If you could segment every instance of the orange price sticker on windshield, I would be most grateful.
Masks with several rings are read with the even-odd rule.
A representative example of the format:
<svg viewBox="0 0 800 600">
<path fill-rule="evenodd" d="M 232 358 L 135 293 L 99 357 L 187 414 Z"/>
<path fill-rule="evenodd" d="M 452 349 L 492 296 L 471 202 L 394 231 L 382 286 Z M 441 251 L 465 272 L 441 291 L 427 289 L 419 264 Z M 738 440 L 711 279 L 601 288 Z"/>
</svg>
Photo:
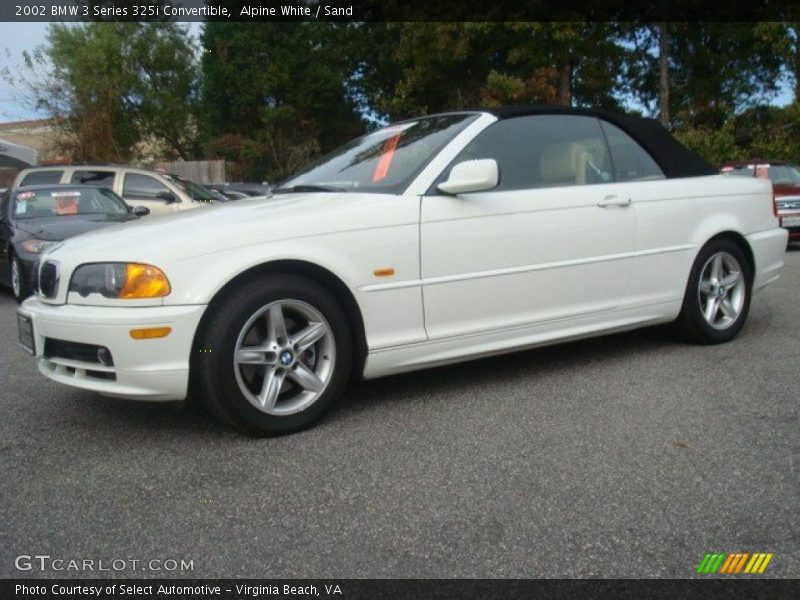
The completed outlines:
<svg viewBox="0 0 800 600">
<path fill-rule="evenodd" d="M 400 136 L 399 134 L 390 138 L 384 142 L 380 158 L 374 172 L 372 180 L 376 182 L 383 180 L 387 175 L 399 141 Z"/>
<path fill-rule="evenodd" d="M 78 205 L 76 197 L 56 197 L 56 215 L 72 215 L 78 213 Z"/>
</svg>

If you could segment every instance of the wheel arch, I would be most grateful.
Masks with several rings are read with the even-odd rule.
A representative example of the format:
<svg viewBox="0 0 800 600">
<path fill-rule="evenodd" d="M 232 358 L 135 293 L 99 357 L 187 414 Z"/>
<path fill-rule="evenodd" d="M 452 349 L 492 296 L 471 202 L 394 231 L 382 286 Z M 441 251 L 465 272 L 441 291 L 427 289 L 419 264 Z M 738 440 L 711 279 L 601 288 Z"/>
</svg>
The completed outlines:
<svg viewBox="0 0 800 600">
<path fill-rule="evenodd" d="M 698 249 L 698 253 L 711 242 L 724 239 L 729 240 L 738 246 L 743 253 L 747 261 L 750 268 L 750 285 L 755 280 L 756 274 L 756 267 L 755 256 L 749 243 L 745 237 L 739 232 L 731 230 L 726 230 L 716 234 L 710 238 Z"/>
<path fill-rule="evenodd" d="M 194 336 L 192 355 L 196 355 L 197 345 L 208 317 L 229 296 L 245 282 L 255 277 L 261 277 L 271 273 L 279 273 L 303 276 L 323 286 L 339 301 L 353 333 L 353 376 L 360 379 L 362 375 L 367 353 L 366 331 L 361 310 L 352 292 L 342 279 L 328 269 L 309 261 L 292 259 L 279 259 L 255 265 L 239 273 L 218 289 L 209 302 Z"/>
</svg>

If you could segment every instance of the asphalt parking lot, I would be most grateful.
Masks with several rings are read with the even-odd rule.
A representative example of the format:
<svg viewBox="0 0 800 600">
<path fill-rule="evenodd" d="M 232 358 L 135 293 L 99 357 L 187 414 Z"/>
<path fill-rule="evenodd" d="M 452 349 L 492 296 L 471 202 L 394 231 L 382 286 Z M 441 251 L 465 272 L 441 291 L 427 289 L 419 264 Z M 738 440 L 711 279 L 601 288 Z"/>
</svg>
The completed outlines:
<svg viewBox="0 0 800 600">
<path fill-rule="evenodd" d="M 659 328 L 607 337 L 354 385 L 338 410 L 316 429 L 280 439 L 251 439 L 219 426 L 197 411 L 178 413 L 167 407 L 113 400 L 56 385 L 41 377 L 16 342 L 15 304 L 7 293 L 0 295 L 0 364 L 3 370 L 0 433 L 0 577 L 65 575 L 57 572 L 18 572 L 13 564 L 18 555 L 43 554 L 66 559 L 193 559 L 194 571 L 171 575 L 202 577 L 690 577 L 706 551 L 774 552 L 765 576 L 800 578 L 800 442 L 798 366 L 800 362 L 800 251 L 792 250 L 782 279 L 756 297 L 747 326 L 735 343 L 714 347 L 685 346 Z M 171 573 L 122 570 L 119 576 L 157 576 Z"/>
</svg>

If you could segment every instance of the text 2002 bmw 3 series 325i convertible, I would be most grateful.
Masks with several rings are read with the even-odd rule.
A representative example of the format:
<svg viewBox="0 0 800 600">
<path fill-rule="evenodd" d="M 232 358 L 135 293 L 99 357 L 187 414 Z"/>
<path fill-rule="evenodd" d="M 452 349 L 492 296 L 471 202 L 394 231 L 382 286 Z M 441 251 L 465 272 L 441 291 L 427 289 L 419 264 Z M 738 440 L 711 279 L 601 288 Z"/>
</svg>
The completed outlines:
<svg viewBox="0 0 800 600">
<path fill-rule="evenodd" d="M 318 421 L 342 394 L 349 377 L 371 378 L 570 339 L 671 321 L 692 341 L 709 344 L 733 340 L 745 322 L 753 293 L 778 277 L 788 236 L 777 221 L 769 182 L 717 176 L 714 169 L 676 142 L 656 121 L 585 110 L 523 107 L 487 112 L 456 112 L 411 119 L 363 136 L 328 155 L 279 187 L 269 199 L 245 200 L 112 228 L 74 238 L 44 255 L 36 268 L 37 292 L 19 308 L 20 340 L 37 358 L 41 373 L 58 382 L 119 397 L 169 401 L 198 396 L 222 420 L 248 431 L 270 434 L 293 432 Z"/>
</svg>

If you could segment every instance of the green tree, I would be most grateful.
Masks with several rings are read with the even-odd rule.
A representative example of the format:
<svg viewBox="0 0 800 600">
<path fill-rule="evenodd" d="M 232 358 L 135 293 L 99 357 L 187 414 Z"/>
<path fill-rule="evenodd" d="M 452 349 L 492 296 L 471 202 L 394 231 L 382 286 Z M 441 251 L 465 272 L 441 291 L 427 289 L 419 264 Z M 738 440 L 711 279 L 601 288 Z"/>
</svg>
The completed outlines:
<svg viewBox="0 0 800 600">
<path fill-rule="evenodd" d="M 248 156 L 246 177 L 279 179 L 290 175 L 314 157 L 329 150 L 364 131 L 364 121 L 358 109 L 358 101 L 350 93 L 348 85 L 355 67 L 347 48 L 355 26 L 326 23 L 274 23 L 234 24 L 213 22 L 206 25 L 203 34 L 202 134 L 208 156 L 239 159 Z M 261 159 L 254 159 L 260 151 Z"/>
<path fill-rule="evenodd" d="M 418 22 L 414 23 L 369 23 L 360 27 L 361 57 L 356 85 L 362 92 L 369 106 L 381 116 L 393 120 L 421 114 L 479 106 L 482 102 L 483 91 L 490 72 L 501 69 L 506 53 L 504 32 L 500 23 Z"/>
<path fill-rule="evenodd" d="M 186 29 L 174 23 L 122 23 L 117 22 L 50 26 L 45 46 L 25 57 L 30 68 L 51 69 L 40 82 L 30 86 L 36 105 L 56 119 L 61 130 L 60 144 L 76 161 L 128 161 L 142 156 L 142 142 L 164 145 L 168 153 L 187 158 L 196 153 L 195 118 L 197 72 L 192 44 Z"/>
<path fill-rule="evenodd" d="M 421 113 L 483 106 L 529 103 L 618 107 L 615 92 L 621 86 L 617 76 L 624 61 L 625 48 L 616 43 L 617 31 L 614 24 L 570 22 L 548 23 L 479 23 L 427 22 L 423 23 L 372 23 L 362 27 L 362 55 L 358 77 L 354 82 L 375 112 L 392 120 Z"/>
<path fill-rule="evenodd" d="M 784 70 L 793 86 L 795 103 L 800 103 L 800 20 L 780 22 L 762 22 L 757 24 L 755 30 L 760 50 L 767 52 L 773 52 L 783 63 Z M 793 18 L 799 18 L 800 14 L 796 14 Z"/>
<path fill-rule="evenodd" d="M 630 90 L 637 99 L 655 112 L 664 104 L 663 108 L 672 126 L 703 127 L 711 129 L 720 127 L 736 112 L 774 98 L 779 84 L 783 59 L 759 37 L 759 24 L 747 22 L 731 23 L 700 23 L 674 22 L 631 27 L 628 31 L 628 43 L 632 45 L 632 51 L 628 56 L 626 75 Z"/>
</svg>

